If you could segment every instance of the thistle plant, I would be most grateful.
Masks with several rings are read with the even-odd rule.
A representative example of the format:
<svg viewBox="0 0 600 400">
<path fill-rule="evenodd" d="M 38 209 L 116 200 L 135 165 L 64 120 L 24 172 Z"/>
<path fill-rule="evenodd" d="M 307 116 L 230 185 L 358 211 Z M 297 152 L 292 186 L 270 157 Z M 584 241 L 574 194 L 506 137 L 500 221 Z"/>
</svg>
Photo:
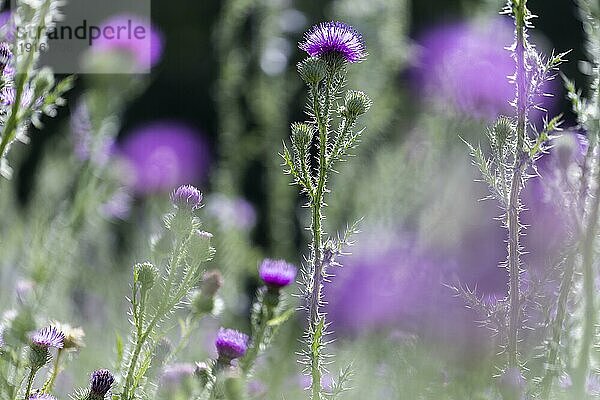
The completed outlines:
<svg viewBox="0 0 600 400">
<path fill-rule="evenodd" d="M 551 134 L 560 128 L 560 116 L 549 120 L 545 119 L 543 129 L 539 131 L 529 125 L 528 114 L 533 108 L 539 108 L 537 103 L 544 83 L 554 78 L 555 72 L 565 54 L 553 55 L 547 59 L 543 58 L 528 41 L 527 29 L 532 28 L 531 22 L 532 16 L 526 5 L 526 0 L 509 0 L 503 12 L 512 16 L 515 24 L 515 41 L 510 48 L 516 65 L 515 74 L 510 78 L 516 89 L 516 97 L 512 104 L 515 110 L 514 116 L 501 116 L 487 132 L 492 155 L 488 158 L 479 147 L 469 146 L 475 164 L 479 169 L 485 183 L 489 186 L 491 197 L 497 201 L 504 213 L 500 218 L 507 231 L 507 260 L 504 265 L 509 273 L 508 294 L 505 299 L 492 307 L 481 302 L 468 291 L 462 293 L 472 307 L 480 309 L 490 321 L 498 315 L 507 315 L 497 322 L 503 349 L 506 359 L 505 370 L 501 376 L 521 374 L 521 369 L 525 360 L 522 360 L 519 345 L 525 320 L 525 297 L 520 277 L 526 268 L 522 261 L 523 247 L 520 240 L 524 232 L 524 228 L 521 222 L 521 214 L 524 208 L 521 197 L 521 193 L 527 182 L 536 170 L 536 162 L 547 150 Z M 507 380 L 516 381 L 512 378 Z"/>
<path fill-rule="evenodd" d="M 563 190 L 559 193 L 566 207 L 567 220 L 571 228 L 570 240 L 567 247 L 560 289 L 556 307 L 557 311 L 548 345 L 545 373 L 541 381 L 540 393 L 543 400 L 551 397 L 553 382 L 560 372 L 568 371 L 572 379 L 571 395 L 575 398 L 587 398 L 587 387 L 592 368 L 592 349 L 597 339 L 597 317 L 596 282 L 597 272 L 594 267 L 597 262 L 596 244 L 598 231 L 598 219 L 600 215 L 600 157 L 598 149 L 600 131 L 599 106 L 600 64 L 598 35 L 600 31 L 600 8 L 596 2 L 582 0 L 577 2 L 586 35 L 586 48 L 589 58 L 588 67 L 591 82 L 588 99 L 584 98 L 576 89 L 574 83 L 565 77 L 565 84 L 574 113 L 577 117 L 578 128 L 586 132 L 588 145 L 586 153 L 577 169 L 576 179 L 571 179 L 568 175 L 561 180 Z M 568 313 L 569 301 L 576 304 L 581 303 L 583 308 L 580 320 L 582 324 L 581 336 L 573 340 L 564 334 L 565 328 L 572 318 Z M 578 288 L 575 272 L 581 272 L 582 288 Z M 568 354 L 565 350 L 566 344 L 570 345 Z"/>
<path fill-rule="evenodd" d="M 295 183 L 308 198 L 308 207 L 311 213 L 311 230 L 310 259 L 303 272 L 304 295 L 308 314 L 308 325 L 305 335 L 307 346 L 305 353 L 306 370 L 310 373 L 311 381 L 310 391 L 312 400 L 323 399 L 325 395 L 321 381 L 324 368 L 325 349 L 328 324 L 322 308 L 322 291 L 325 280 L 331 276 L 329 269 L 337 264 L 336 259 L 341 250 L 340 243 L 328 238 L 323 225 L 325 203 L 325 196 L 329 191 L 327 184 L 338 163 L 346 158 L 357 144 L 363 130 L 354 131 L 358 117 L 367 112 L 371 104 L 370 98 L 362 92 L 350 90 L 346 92 L 343 105 L 338 107 L 337 103 L 345 83 L 346 66 L 365 60 L 366 54 L 363 37 L 353 28 L 341 22 L 326 22 L 315 26 L 306 33 L 304 42 L 300 43 L 300 48 L 308 53 L 309 57 L 297 65 L 301 79 L 308 85 L 309 97 L 306 111 L 311 121 L 291 124 L 291 151 L 284 144 L 283 157 L 287 173 L 291 175 Z M 313 142 L 316 142 L 316 166 L 312 162 Z M 338 125 L 335 130 L 331 127 L 337 118 Z"/>
<path fill-rule="evenodd" d="M 164 262 L 165 266 L 162 272 L 151 263 L 137 264 L 134 268 L 130 311 L 133 327 L 130 337 L 130 346 L 127 354 L 121 362 L 122 377 L 120 393 L 120 399 L 135 399 L 138 391 L 144 384 L 144 377 L 150 366 L 155 348 L 164 336 L 164 329 L 160 326 L 167 323 L 170 316 L 184 303 L 194 287 L 200 282 L 203 272 L 202 264 L 212 258 L 213 250 L 210 244 L 210 236 L 199 230 L 201 223 L 195 213 L 202 205 L 202 194 L 194 186 L 186 185 L 175 189 L 170 197 L 175 211 L 166 215 L 164 219 L 166 229 L 161 238 L 157 239 L 154 248 L 154 259 L 159 265 Z"/>
</svg>

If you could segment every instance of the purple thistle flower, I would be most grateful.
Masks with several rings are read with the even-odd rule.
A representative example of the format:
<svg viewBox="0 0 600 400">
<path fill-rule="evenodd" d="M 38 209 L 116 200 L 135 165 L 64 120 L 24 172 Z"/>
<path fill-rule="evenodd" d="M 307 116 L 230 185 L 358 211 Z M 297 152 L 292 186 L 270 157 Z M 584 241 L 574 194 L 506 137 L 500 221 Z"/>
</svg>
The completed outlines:
<svg viewBox="0 0 600 400">
<path fill-rule="evenodd" d="M 305 41 L 299 44 L 299 48 L 305 51 L 312 57 L 320 57 L 327 54 L 340 54 L 348 63 L 356 63 L 365 59 L 367 55 L 364 41 L 361 34 L 352 27 L 342 22 L 334 21 L 326 22 L 313 26 L 304 36 Z"/>
<path fill-rule="evenodd" d="M 268 287 L 281 288 L 287 286 L 294 282 L 297 272 L 296 267 L 283 260 L 279 260 L 265 259 L 261 264 L 259 268 L 259 275 Z"/>
<path fill-rule="evenodd" d="M 215 341 L 215 345 L 218 353 L 219 359 L 226 364 L 229 364 L 231 360 L 243 357 L 246 353 L 248 346 L 249 336 L 234 329 L 230 329 L 220 328 L 217 334 L 217 337 Z"/>
<path fill-rule="evenodd" d="M 49 326 L 41 329 L 32 335 L 31 340 L 32 344 L 37 347 L 46 348 L 52 347 L 57 348 L 63 348 L 64 342 L 65 337 L 63 333 L 53 326 Z"/>
<path fill-rule="evenodd" d="M 49 394 L 45 393 L 36 393 L 29 396 L 29 400 L 55 400 L 57 399 L 53 396 Z"/>
<path fill-rule="evenodd" d="M 113 375 L 109 370 L 105 369 L 95 370 L 91 375 L 90 380 L 90 393 L 93 398 L 99 398 L 103 399 L 108 391 L 110 390 L 113 384 L 115 379 Z"/>
<path fill-rule="evenodd" d="M 201 203 L 203 197 L 201 192 L 198 189 L 191 185 L 182 185 L 173 191 L 170 196 L 171 201 L 175 207 L 180 208 L 184 208 L 194 210 L 200 207 Z"/>
</svg>

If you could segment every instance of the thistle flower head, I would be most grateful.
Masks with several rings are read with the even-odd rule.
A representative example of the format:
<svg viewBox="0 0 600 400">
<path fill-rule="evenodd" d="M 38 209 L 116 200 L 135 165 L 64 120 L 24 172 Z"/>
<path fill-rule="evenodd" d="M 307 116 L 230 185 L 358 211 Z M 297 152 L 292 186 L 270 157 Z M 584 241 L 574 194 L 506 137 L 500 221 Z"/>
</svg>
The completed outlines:
<svg viewBox="0 0 600 400">
<path fill-rule="evenodd" d="M 93 372 L 90 377 L 90 393 L 92 398 L 104 399 L 105 395 L 111 388 L 113 384 L 115 379 L 113 375 L 109 370 L 105 369 L 101 369 Z"/>
<path fill-rule="evenodd" d="M 296 267 L 283 260 L 279 260 L 265 259 L 261 264 L 259 268 L 259 276 L 265 283 L 268 286 L 276 288 L 281 288 L 289 285 L 294 282 L 297 272 Z"/>
<path fill-rule="evenodd" d="M 203 197 L 201 192 L 198 189 L 191 185 L 182 185 L 176 189 L 172 192 L 170 197 L 172 202 L 174 206 L 178 208 L 182 208 L 192 210 L 199 208 Z"/>
<path fill-rule="evenodd" d="M 63 348 L 65 339 L 64 333 L 60 331 L 60 330 L 53 326 L 49 326 L 41 329 L 32 335 L 31 338 L 32 345 L 37 347 L 44 348 L 48 348 L 52 347 L 57 348 Z"/>
<path fill-rule="evenodd" d="M 215 345 L 219 356 L 219 360 L 228 365 L 233 360 L 244 356 L 248 348 L 249 337 L 245 334 L 233 329 L 220 328 L 217 334 Z"/>
<path fill-rule="evenodd" d="M 361 34 L 352 27 L 342 22 L 334 21 L 322 23 L 314 26 L 305 34 L 304 41 L 298 46 L 312 57 L 321 57 L 328 54 L 333 54 L 340 55 L 349 63 L 356 63 L 364 60 L 367 54 L 364 41 Z"/>
</svg>

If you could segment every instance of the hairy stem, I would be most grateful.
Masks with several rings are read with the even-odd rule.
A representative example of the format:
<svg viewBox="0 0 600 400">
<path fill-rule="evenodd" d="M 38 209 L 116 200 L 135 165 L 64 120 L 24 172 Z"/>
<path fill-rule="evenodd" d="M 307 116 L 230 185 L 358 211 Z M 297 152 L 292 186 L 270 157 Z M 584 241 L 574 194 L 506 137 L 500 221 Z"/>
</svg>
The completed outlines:
<svg viewBox="0 0 600 400">
<path fill-rule="evenodd" d="M 509 315 L 508 344 L 507 349 L 509 367 L 519 367 L 518 358 L 518 333 L 520 326 L 520 270 L 521 266 L 520 253 L 520 243 L 521 227 L 519 218 L 520 214 L 520 194 L 523 184 L 523 175 L 526 164 L 526 153 L 523 149 L 525 140 L 527 117 L 527 89 L 525 59 L 526 42 L 525 40 L 526 0 L 520 0 L 516 5 L 515 11 L 516 35 L 515 57 L 516 61 L 516 72 L 515 77 L 517 89 L 517 125 L 516 129 L 517 141 L 516 154 L 513 168 L 511 185 L 509 195 L 507 215 L 508 243 L 509 296 Z"/>
<path fill-rule="evenodd" d="M 49 376 L 42 389 L 42 393 L 50 393 L 53 389 L 55 381 L 60 371 L 60 367 L 61 357 L 63 353 L 64 349 L 58 349 L 57 355 L 54 362 L 52 370 Z"/>
<path fill-rule="evenodd" d="M 38 370 L 37 369 L 32 367 L 28 376 L 27 380 L 27 384 L 25 393 L 24 400 L 28 400 L 30 398 L 31 392 L 32 387 L 35 376 Z"/>
<path fill-rule="evenodd" d="M 320 306 L 323 272 L 322 256 L 323 252 L 322 211 L 327 175 L 327 161 L 326 156 L 329 132 L 329 122 L 333 84 L 333 73 L 329 73 L 326 80 L 324 110 L 320 110 L 319 96 L 315 96 L 313 104 L 313 111 L 317 125 L 319 137 L 319 160 L 317 176 L 317 186 L 311 201 L 312 219 L 311 223 L 312 241 L 311 263 L 312 267 L 312 284 L 309 302 L 309 308 L 310 336 L 315 340 L 315 333 L 320 322 L 321 315 L 319 310 Z M 320 347 L 320 343 L 311 343 L 310 359 L 311 367 L 311 391 L 313 400 L 320 399 L 322 390 L 321 385 L 321 361 L 320 352 L 314 352 L 311 348 Z M 317 95 L 316 89 L 313 94 Z"/>
</svg>

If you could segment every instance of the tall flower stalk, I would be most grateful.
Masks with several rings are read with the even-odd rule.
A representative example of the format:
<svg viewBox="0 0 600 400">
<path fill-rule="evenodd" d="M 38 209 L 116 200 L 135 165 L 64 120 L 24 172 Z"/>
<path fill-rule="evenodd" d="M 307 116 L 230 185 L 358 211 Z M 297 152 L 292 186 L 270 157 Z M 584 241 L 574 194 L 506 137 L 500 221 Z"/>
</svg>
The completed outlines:
<svg viewBox="0 0 600 400">
<path fill-rule="evenodd" d="M 308 86 L 309 96 L 307 108 L 312 121 L 292 124 L 292 152 L 284 146 L 283 156 L 288 173 L 293 177 L 295 182 L 308 197 L 308 205 L 311 215 L 311 252 L 308 268 L 303 271 L 306 303 L 308 314 L 306 362 L 311 378 L 310 392 L 313 400 L 322 399 L 324 395 L 321 381 L 324 364 L 324 350 L 328 324 L 322 309 L 322 291 L 324 280 L 329 276 L 328 268 L 335 265 L 335 257 L 340 251 L 339 243 L 328 240 L 323 226 L 325 202 L 325 195 L 328 191 L 327 182 L 337 163 L 345 158 L 356 144 L 363 131 L 352 131 L 358 117 L 368 111 L 371 101 L 363 92 L 347 91 L 343 107 L 335 108 L 345 82 L 347 64 L 360 62 L 366 57 L 365 46 L 361 35 L 353 28 L 341 22 L 327 22 L 315 26 L 307 32 L 300 48 L 308 53 L 309 57 L 298 65 L 299 74 Z M 317 143 L 314 167 L 312 161 L 313 141 Z M 331 129 L 334 116 L 339 120 L 337 130 Z"/>
<path fill-rule="evenodd" d="M 518 332 L 520 328 L 520 284 L 521 262 L 520 256 L 521 250 L 520 246 L 521 226 L 519 218 L 521 207 L 520 193 L 523 187 L 523 174 L 527 159 L 527 154 L 524 150 L 524 142 L 526 133 L 527 115 L 527 98 L 528 84 L 526 74 L 525 52 L 526 40 L 526 23 L 528 16 L 528 12 L 526 8 L 526 0 L 513 0 L 509 5 L 514 16 L 516 39 L 514 53 L 516 64 L 515 82 L 516 86 L 516 106 L 517 114 L 515 159 L 512 170 L 512 176 L 507 207 L 508 251 L 509 289 L 509 319 L 507 353 L 509 367 L 518 367 Z"/>
<path fill-rule="evenodd" d="M 559 130 L 560 116 L 544 122 L 544 128 L 540 131 L 529 132 L 528 112 L 533 108 L 538 107 L 537 100 L 544 94 L 542 87 L 549 80 L 553 79 L 555 70 L 563 60 L 564 54 L 554 55 L 545 60 L 527 40 L 527 29 L 532 27 L 530 23 L 531 15 L 526 5 L 526 0 L 509 0 L 503 12 L 512 16 L 515 22 L 515 41 L 511 48 L 516 66 L 515 72 L 511 79 L 515 86 L 516 97 L 512 104 L 515 109 L 515 115 L 511 117 L 501 116 L 488 132 L 488 137 L 491 149 L 491 157 L 487 158 L 481 149 L 469 145 L 475 164 L 479 169 L 485 182 L 490 188 L 491 197 L 498 201 L 505 214 L 502 219 L 507 230 L 507 260 L 505 265 L 509 276 L 507 297 L 497 305 L 506 316 L 506 320 L 498 321 L 489 321 L 500 334 L 500 338 L 506 341 L 502 344 L 506 358 L 506 374 L 520 376 L 521 363 L 519 347 L 520 333 L 524 319 L 524 294 L 521 287 L 521 275 L 524 269 L 521 257 L 523 250 L 520 239 L 523 234 L 523 226 L 519 218 L 523 209 L 521 193 L 531 175 L 527 169 L 535 169 L 535 163 L 547 149 L 547 144 L 552 132 Z M 497 311 L 482 302 L 477 308 L 483 310 L 487 317 L 497 315 Z M 470 292 L 459 289 L 460 293 L 473 300 Z"/>
</svg>

